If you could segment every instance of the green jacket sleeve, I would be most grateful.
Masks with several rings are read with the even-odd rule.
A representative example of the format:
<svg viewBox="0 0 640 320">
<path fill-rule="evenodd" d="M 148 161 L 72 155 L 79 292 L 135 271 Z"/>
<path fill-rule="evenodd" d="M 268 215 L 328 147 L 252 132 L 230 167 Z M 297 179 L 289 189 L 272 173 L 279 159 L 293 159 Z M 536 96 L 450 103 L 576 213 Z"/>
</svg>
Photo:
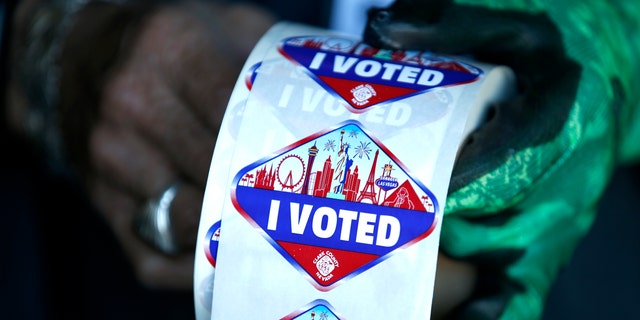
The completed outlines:
<svg viewBox="0 0 640 320">
<path fill-rule="evenodd" d="M 520 150 L 496 169 L 449 194 L 446 205 L 440 246 L 447 255 L 474 263 L 479 267 L 481 280 L 488 289 L 478 291 L 461 310 L 461 314 L 472 317 L 480 313 L 487 319 L 538 319 L 541 315 L 548 292 L 558 273 L 569 260 L 576 246 L 592 226 L 598 204 L 615 166 L 640 160 L 640 37 L 640 1 L 567 0 L 563 1 L 468 0 L 456 2 L 500 9 L 513 9 L 531 12 L 545 12 L 560 29 L 568 56 L 580 65 L 581 71 L 576 98 L 560 133 L 548 142 Z"/>
</svg>

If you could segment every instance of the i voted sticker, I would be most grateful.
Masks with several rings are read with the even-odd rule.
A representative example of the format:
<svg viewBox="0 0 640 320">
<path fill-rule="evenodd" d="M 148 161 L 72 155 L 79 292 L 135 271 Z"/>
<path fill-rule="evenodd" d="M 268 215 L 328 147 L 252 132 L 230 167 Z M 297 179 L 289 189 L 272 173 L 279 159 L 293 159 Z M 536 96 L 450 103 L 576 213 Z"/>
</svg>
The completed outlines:
<svg viewBox="0 0 640 320">
<path fill-rule="evenodd" d="M 220 233 L 220 229 L 221 221 L 217 221 L 210 227 L 206 234 L 206 240 L 204 248 L 205 255 L 211 266 L 216 267 L 216 261 L 219 241 Z"/>
<path fill-rule="evenodd" d="M 300 320 L 304 319 L 317 320 L 341 320 L 342 318 L 338 315 L 330 304 L 325 300 L 321 299 L 317 299 L 305 307 L 290 314 L 280 319 L 283 320 Z"/>
<path fill-rule="evenodd" d="M 304 67 L 309 75 L 328 91 L 336 94 L 346 101 L 355 113 L 377 104 L 401 99 L 434 89 L 473 82 L 483 74 L 481 70 L 465 63 L 423 51 L 386 50 L 374 48 L 356 40 L 330 36 L 303 36 L 288 38 L 282 41 L 278 49 L 281 54 L 291 61 Z"/>
<path fill-rule="evenodd" d="M 288 262 L 308 277 L 311 283 L 320 291 L 330 290 L 346 279 L 363 272 L 386 259 L 398 249 L 412 245 L 427 237 L 435 227 L 438 202 L 430 190 L 413 177 L 394 154 L 366 131 L 358 121 L 348 120 L 335 127 L 307 137 L 247 166 L 238 172 L 234 179 L 231 195 L 234 206 Z"/>
</svg>

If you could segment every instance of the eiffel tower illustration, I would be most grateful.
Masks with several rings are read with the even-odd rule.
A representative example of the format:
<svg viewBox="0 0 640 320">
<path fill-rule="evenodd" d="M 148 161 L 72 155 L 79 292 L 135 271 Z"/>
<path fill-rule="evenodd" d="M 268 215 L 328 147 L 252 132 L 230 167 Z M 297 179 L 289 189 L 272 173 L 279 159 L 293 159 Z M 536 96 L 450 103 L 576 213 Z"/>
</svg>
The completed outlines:
<svg viewBox="0 0 640 320">
<path fill-rule="evenodd" d="M 357 200 L 357 202 L 362 202 L 364 198 L 371 200 L 373 204 L 378 204 L 376 193 L 374 187 L 375 171 L 377 160 L 379 153 L 379 148 L 375 154 L 373 162 L 368 179 Z"/>
</svg>

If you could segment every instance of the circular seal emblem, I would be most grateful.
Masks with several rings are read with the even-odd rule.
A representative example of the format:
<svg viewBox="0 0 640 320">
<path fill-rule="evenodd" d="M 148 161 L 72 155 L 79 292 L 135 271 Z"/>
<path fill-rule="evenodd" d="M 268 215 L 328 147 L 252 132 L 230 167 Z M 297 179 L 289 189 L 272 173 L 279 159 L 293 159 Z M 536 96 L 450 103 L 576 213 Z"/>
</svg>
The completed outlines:
<svg viewBox="0 0 640 320">
<path fill-rule="evenodd" d="M 328 250 L 319 253 L 317 257 L 314 259 L 314 263 L 318 272 L 315 274 L 320 278 L 324 280 L 332 278 L 332 273 L 339 265 L 338 261 L 332 253 Z"/>
</svg>

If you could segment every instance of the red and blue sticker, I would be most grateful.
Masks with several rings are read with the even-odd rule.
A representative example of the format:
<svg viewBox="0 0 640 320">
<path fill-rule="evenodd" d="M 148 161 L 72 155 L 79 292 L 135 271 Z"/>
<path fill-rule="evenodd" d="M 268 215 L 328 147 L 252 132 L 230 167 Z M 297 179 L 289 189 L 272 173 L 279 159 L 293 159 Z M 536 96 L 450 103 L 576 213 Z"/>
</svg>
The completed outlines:
<svg viewBox="0 0 640 320">
<path fill-rule="evenodd" d="M 216 266 L 216 261 L 219 241 L 221 221 L 217 221 L 209 228 L 207 232 L 205 237 L 206 241 L 204 247 L 205 255 L 210 264 L 214 267 Z"/>
<path fill-rule="evenodd" d="M 291 61 L 304 67 L 309 76 L 328 91 L 338 95 L 352 107 L 352 112 L 362 112 L 362 110 L 377 104 L 406 98 L 436 88 L 469 83 L 477 80 L 482 73 L 480 69 L 456 60 L 421 51 L 385 50 L 369 46 L 359 41 L 329 36 L 304 36 L 284 39 L 278 48 L 281 54 Z M 246 80 L 249 88 L 255 75 Z"/>
<path fill-rule="evenodd" d="M 359 122 L 351 120 L 342 123 L 335 127 L 307 137 L 245 167 L 235 176 L 231 193 L 232 202 L 241 215 L 257 229 L 282 256 L 307 277 L 318 290 L 325 291 L 331 290 L 341 282 L 370 268 L 384 260 L 397 250 L 412 245 L 425 238 L 433 231 L 436 223 L 435 215 L 438 210 L 438 204 L 433 194 L 422 184 L 413 178 L 392 152 L 364 130 Z"/>
<path fill-rule="evenodd" d="M 306 306 L 280 319 L 283 320 L 309 320 L 307 319 L 316 320 L 339 320 L 344 319 L 337 314 L 332 306 L 325 300 L 321 299 L 317 299 Z"/>
</svg>

